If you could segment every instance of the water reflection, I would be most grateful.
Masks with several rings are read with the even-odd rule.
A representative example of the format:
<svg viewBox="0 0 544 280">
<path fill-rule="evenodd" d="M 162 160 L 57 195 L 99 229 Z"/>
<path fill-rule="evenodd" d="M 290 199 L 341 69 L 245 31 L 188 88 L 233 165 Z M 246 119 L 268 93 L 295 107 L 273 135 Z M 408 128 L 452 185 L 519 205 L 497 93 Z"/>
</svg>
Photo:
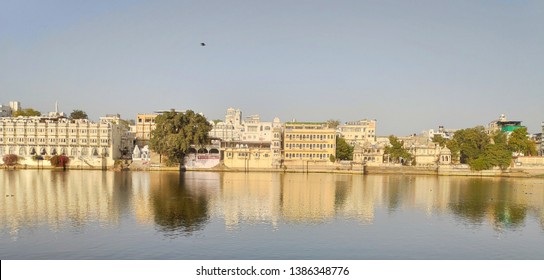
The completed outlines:
<svg viewBox="0 0 544 280">
<path fill-rule="evenodd" d="M 202 229 L 209 218 L 208 211 L 207 187 L 214 187 L 212 182 L 211 186 L 204 180 L 191 180 L 192 178 L 185 178 L 185 174 L 171 173 L 150 173 L 150 197 L 152 208 L 154 221 L 160 230 L 169 235 L 175 236 L 179 234 L 189 234 L 195 231 Z"/>
<path fill-rule="evenodd" d="M 16 237 L 19 229 L 32 227 L 46 223 L 52 230 L 56 231 L 66 226 L 79 229 L 91 222 L 98 222 L 104 225 L 117 225 L 120 220 L 120 215 L 130 207 L 131 193 L 131 182 L 120 173 L 92 172 L 85 173 L 77 172 L 66 172 L 8 171 L 3 171 L 1 176 L 0 201 L 0 227 L 3 231 L 8 230 L 12 237 Z"/>
<path fill-rule="evenodd" d="M 371 176 L 320 174 L 239 173 L 169 173 L 78 171 L 61 172 L 20 170 L 16 171 L 0 171 L 0 231 L 16 239 L 20 231 L 46 225 L 54 232 L 66 228 L 81 229 L 92 223 L 107 227 L 117 227 L 123 219 L 132 219 L 140 225 L 151 225 L 166 236 L 186 236 L 205 229 L 212 219 L 222 222 L 227 230 L 237 229 L 243 224 L 267 224 L 276 230 L 283 224 L 318 224 L 337 219 L 355 220 L 363 224 L 374 224 L 378 210 L 383 209 L 388 216 L 400 211 L 420 212 L 427 216 L 440 215 L 452 216 L 457 223 L 478 227 L 487 224 L 497 231 L 522 229 L 530 218 L 536 219 L 544 231 L 544 179 L 467 178 L 461 177 L 414 176 Z"/>
</svg>

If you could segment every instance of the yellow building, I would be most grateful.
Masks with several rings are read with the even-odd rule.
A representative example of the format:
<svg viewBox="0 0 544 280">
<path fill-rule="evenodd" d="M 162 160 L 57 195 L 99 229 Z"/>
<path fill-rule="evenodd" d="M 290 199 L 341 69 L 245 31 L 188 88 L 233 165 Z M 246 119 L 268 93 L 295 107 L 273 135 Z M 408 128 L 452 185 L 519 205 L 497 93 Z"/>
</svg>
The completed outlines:
<svg viewBox="0 0 544 280">
<path fill-rule="evenodd" d="M 155 128 L 155 119 L 159 114 L 137 114 L 136 125 L 136 143 L 140 148 L 148 144 L 151 137 L 151 133 Z"/>
<path fill-rule="evenodd" d="M 262 169 L 275 168 L 279 168 L 281 163 L 279 158 L 272 148 L 270 142 L 266 143 L 262 142 L 222 142 L 223 161 L 224 165 L 229 168 L 240 169 L 246 170 L 264 168 Z"/>
<path fill-rule="evenodd" d="M 287 161 L 293 160 L 314 161 L 329 161 L 331 155 L 336 157 L 336 129 L 328 128 L 326 123 L 294 122 L 289 122 L 285 124 L 283 141 L 284 139 L 284 159 Z"/>
</svg>

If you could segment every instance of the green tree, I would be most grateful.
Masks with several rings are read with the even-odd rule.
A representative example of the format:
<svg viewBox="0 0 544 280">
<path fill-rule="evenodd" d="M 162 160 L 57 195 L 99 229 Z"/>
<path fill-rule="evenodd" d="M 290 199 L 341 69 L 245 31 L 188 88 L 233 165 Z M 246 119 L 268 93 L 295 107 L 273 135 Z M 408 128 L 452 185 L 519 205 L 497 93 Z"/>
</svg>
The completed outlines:
<svg viewBox="0 0 544 280">
<path fill-rule="evenodd" d="M 135 125 L 135 120 L 133 119 L 126 120 L 124 119 L 120 119 L 119 121 L 119 125 L 124 128 L 124 129 L 129 130 L 131 125 Z"/>
<path fill-rule="evenodd" d="M 477 171 L 490 169 L 494 167 L 506 168 L 510 165 L 512 157 L 510 152 L 506 143 L 506 135 L 501 132 L 495 134 L 490 137 L 482 126 L 477 126 L 477 127 L 459 130 L 454 135 L 452 141 L 447 143 L 448 147 L 454 155 L 454 150 L 458 150 L 460 155 L 460 161 L 469 165 L 471 169 Z"/>
<path fill-rule="evenodd" d="M 522 154 L 528 156 L 532 156 L 537 154 L 536 143 L 532 140 L 527 137 L 527 128 L 523 127 L 515 130 L 511 133 L 508 142 L 508 148 L 513 152 L 518 154 Z"/>
<path fill-rule="evenodd" d="M 443 137 L 440 135 L 437 134 L 433 136 L 432 141 L 433 142 L 439 144 L 441 147 L 445 147 L 447 142 L 447 139 Z"/>
<path fill-rule="evenodd" d="M 384 151 L 385 154 L 389 155 L 390 159 L 392 159 L 394 163 L 395 162 L 400 162 L 404 164 L 408 164 L 411 163 L 412 159 L 412 155 L 403 146 L 404 143 L 396 137 L 391 135 L 390 137 L 389 135 L 390 146 L 387 146 Z"/>
<path fill-rule="evenodd" d="M 336 129 L 340 124 L 340 121 L 338 120 L 330 119 L 326 121 L 326 124 L 328 128 L 332 128 Z"/>
<path fill-rule="evenodd" d="M 71 113 L 69 118 L 72 119 L 88 119 L 88 117 L 87 113 L 81 110 L 77 109 L 75 110 Z"/>
<path fill-rule="evenodd" d="M 493 140 L 493 144 L 502 144 L 507 145 L 507 137 L 506 133 L 502 132 L 503 131 L 499 131 L 497 132 L 491 136 L 492 140 Z"/>
<path fill-rule="evenodd" d="M 209 143 L 208 133 L 212 128 L 211 124 L 207 121 L 205 117 L 190 110 L 184 113 L 180 113 L 172 111 L 157 116 L 155 120 L 156 126 L 155 130 L 151 133 L 150 146 L 157 153 L 167 156 L 170 163 L 182 163 L 185 156 L 192 145 L 199 146 Z"/>
<path fill-rule="evenodd" d="M 468 163 L 483 154 L 486 148 L 490 143 L 490 139 L 486 132 L 484 126 L 477 126 L 477 127 L 459 130 L 455 133 L 452 140 L 455 141 L 455 145 L 459 150 L 461 163 Z"/>
<path fill-rule="evenodd" d="M 213 124 L 216 125 L 220 122 L 221 122 L 223 121 L 219 119 L 215 119 L 211 122 L 215 123 Z"/>
<path fill-rule="evenodd" d="M 31 108 L 26 108 L 28 109 L 24 109 L 13 112 L 12 116 L 15 117 L 21 116 L 26 117 L 37 116 L 41 116 L 41 112 Z"/>
<path fill-rule="evenodd" d="M 346 142 L 344 138 L 340 137 L 336 137 L 336 157 L 340 160 L 352 160 L 353 158 L 353 152 L 354 148 Z"/>
<path fill-rule="evenodd" d="M 452 157 L 452 162 L 455 163 L 459 163 L 460 159 L 460 150 L 459 145 L 456 140 L 452 139 L 450 139 L 446 141 L 446 147 L 451 151 Z"/>
<path fill-rule="evenodd" d="M 496 166 L 500 167 L 501 169 L 505 169 L 511 165 L 512 155 L 506 144 L 498 143 L 500 144 L 492 144 L 488 145 L 483 153 L 477 158 L 470 161 L 469 164 L 472 169 L 477 171 L 490 169 Z"/>
</svg>

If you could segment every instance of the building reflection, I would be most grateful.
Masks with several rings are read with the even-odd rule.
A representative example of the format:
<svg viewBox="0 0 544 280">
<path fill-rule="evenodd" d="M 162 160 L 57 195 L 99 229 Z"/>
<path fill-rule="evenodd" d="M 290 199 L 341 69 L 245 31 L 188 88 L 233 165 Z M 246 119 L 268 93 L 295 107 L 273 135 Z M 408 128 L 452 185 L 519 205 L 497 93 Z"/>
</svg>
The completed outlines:
<svg viewBox="0 0 544 280">
<path fill-rule="evenodd" d="M 284 174 L 281 187 L 281 213 L 283 218 L 288 221 L 307 222 L 317 222 L 332 218 L 335 214 L 336 176 L 321 176 L 321 174 Z"/>
<path fill-rule="evenodd" d="M 17 170 L 13 171 L 0 171 L 0 229 L 2 233 L 17 238 L 20 229 L 37 227 L 45 225 L 54 231 L 66 228 L 83 228 L 92 223 L 98 223 L 102 226 L 117 226 L 123 217 L 133 216 L 137 223 L 151 225 L 168 236 L 188 235 L 203 229 L 212 218 L 224 221 L 226 229 L 236 229 L 242 224 L 266 224 L 278 229 L 284 223 L 321 223 L 340 217 L 371 225 L 379 213 L 392 213 L 396 211 L 420 211 L 428 215 L 453 215 L 456 221 L 472 226 L 490 225 L 496 231 L 524 227 L 528 218 L 537 218 L 544 231 L 544 179 L 475 178 L 463 177 L 363 175 L 274 173 L 239 173 L 189 172 L 185 173 L 153 172 L 53 171 Z"/>
<path fill-rule="evenodd" d="M 221 213 L 225 220 L 225 224 L 227 228 L 232 229 L 236 228 L 242 221 L 249 224 L 260 223 L 269 223 L 275 228 L 278 222 L 280 209 L 280 195 L 281 175 L 276 173 L 232 173 L 228 172 L 221 174 L 221 192 L 216 195 L 213 200 L 214 208 L 216 213 Z"/>
<path fill-rule="evenodd" d="M 53 230 L 59 230 L 64 227 L 81 228 L 91 223 L 98 222 L 102 224 L 117 225 L 123 212 L 127 212 L 131 202 L 130 182 L 125 173 L 116 173 L 96 171 L 71 171 L 67 172 L 57 171 L 18 170 L 16 171 L 5 171 L 0 178 L 1 185 L 0 192 L 0 228 L 8 230 L 11 236 L 16 236 L 19 229 L 32 227 L 45 224 Z"/>
</svg>

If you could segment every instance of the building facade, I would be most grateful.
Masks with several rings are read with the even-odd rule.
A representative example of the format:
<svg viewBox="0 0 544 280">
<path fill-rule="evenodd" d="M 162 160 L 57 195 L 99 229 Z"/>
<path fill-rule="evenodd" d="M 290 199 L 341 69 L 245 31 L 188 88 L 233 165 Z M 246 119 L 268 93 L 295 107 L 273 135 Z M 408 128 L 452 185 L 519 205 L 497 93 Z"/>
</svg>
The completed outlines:
<svg viewBox="0 0 544 280">
<path fill-rule="evenodd" d="M 148 144 L 151 137 L 151 132 L 156 128 L 155 122 L 155 118 L 160 114 L 137 114 L 136 122 L 135 127 L 136 125 L 135 144 L 142 148 Z"/>
<path fill-rule="evenodd" d="M 488 128 L 488 133 L 491 134 L 501 131 L 507 133 L 509 133 L 519 128 L 525 127 L 520 124 L 523 122 L 519 121 L 507 120 L 505 114 L 501 114 L 499 118 L 499 119 L 493 121 L 489 123 Z"/>
<path fill-rule="evenodd" d="M 20 164 L 37 165 L 36 156 L 40 156 L 46 160 L 55 155 L 67 155 L 71 160 L 71 166 L 98 167 L 113 166 L 115 159 L 119 159 L 123 148 L 121 140 L 124 130 L 118 125 L 107 121 L 93 122 L 86 119 L 71 120 L 63 117 L 19 117 L 15 118 L 0 118 L 0 156 L 7 154 L 14 154 L 18 156 Z"/>
<path fill-rule="evenodd" d="M 286 161 L 300 160 L 305 161 L 329 161 L 331 156 L 336 157 L 336 130 L 327 127 L 326 123 L 294 122 L 287 122 L 284 127 L 283 141 L 284 159 Z"/>
<path fill-rule="evenodd" d="M 220 139 L 223 141 L 240 141 L 243 127 L 242 122 L 242 114 L 241 110 L 232 108 L 228 108 L 226 113 L 224 122 L 216 122 L 218 123 L 211 122 L 212 126 L 212 129 L 209 133 L 209 137 L 214 138 Z"/>
<path fill-rule="evenodd" d="M 358 145 L 354 146 L 353 157 L 353 162 L 362 164 L 371 165 L 379 165 L 383 163 L 384 158 L 384 154 L 385 148 L 380 146 L 376 144 L 366 144 L 362 146 Z"/>
<path fill-rule="evenodd" d="M 338 131 L 341 137 L 345 139 L 347 143 L 353 146 L 358 145 L 362 146 L 368 143 L 372 144 L 376 143 L 376 120 L 371 120 L 363 119 L 365 120 L 354 121 L 348 122 L 338 127 Z"/>
</svg>

